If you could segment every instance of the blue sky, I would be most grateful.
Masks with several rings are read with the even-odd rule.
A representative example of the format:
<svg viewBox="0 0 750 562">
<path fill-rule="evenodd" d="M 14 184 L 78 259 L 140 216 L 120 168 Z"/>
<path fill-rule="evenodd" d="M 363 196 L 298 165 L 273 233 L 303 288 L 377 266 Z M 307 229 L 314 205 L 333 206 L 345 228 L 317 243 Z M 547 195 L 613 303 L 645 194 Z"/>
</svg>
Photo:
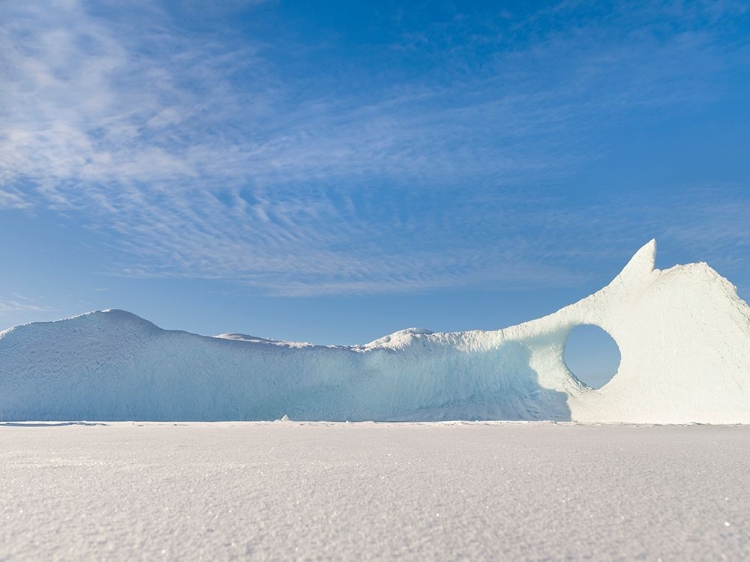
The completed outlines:
<svg viewBox="0 0 750 562">
<path fill-rule="evenodd" d="M 111 307 L 124 308 L 164 326 L 210 334 L 229 331 L 323 343 L 358 343 L 413 324 L 439 330 L 496 329 L 551 312 L 607 284 L 641 245 L 655 236 L 659 243 L 658 267 L 704 260 L 736 284 L 745 300 L 750 296 L 750 10 L 746 1 L 684 2 L 334 2 L 258 1 L 102 2 L 33 1 L 4 4 L 0 24 L 0 328 Z"/>
</svg>

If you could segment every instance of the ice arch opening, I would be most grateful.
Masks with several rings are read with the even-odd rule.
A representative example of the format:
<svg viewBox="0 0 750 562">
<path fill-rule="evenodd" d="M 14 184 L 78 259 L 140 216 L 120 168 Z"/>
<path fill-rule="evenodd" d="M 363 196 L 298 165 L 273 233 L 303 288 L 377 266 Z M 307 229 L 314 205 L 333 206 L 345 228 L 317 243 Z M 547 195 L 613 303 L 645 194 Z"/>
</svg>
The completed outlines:
<svg viewBox="0 0 750 562">
<path fill-rule="evenodd" d="M 566 340 L 564 350 L 564 360 L 567 367 L 579 380 L 594 389 L 599 389 L 609 382 L 617 372 L 621 359 L 620 351 L 616 341 L 605 331 L 596 325 L 584 324 L 573 327 Z"/>
</svg>

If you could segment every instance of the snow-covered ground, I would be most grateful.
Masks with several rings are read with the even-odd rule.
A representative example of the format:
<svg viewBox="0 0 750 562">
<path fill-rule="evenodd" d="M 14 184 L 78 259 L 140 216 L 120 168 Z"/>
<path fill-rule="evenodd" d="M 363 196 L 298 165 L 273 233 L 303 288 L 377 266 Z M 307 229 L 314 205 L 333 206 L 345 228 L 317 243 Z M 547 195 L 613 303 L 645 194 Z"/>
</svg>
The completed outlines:
<svg viewBox="0 0 750 562">
<path fill-rule="evenodd" d="M 750 462 L 750 426 L 593 426 L 545 423 L 374 424 L 271 422 L 267 423 L 109 423 L 100 425 L 12 423 L 0 424 L 0 560 L 282 560 L 286 559 L 387 560 L 396 558 L 426 560 L 735 560 L 750 557 L 750 488 L 746 483 Z"/>
</svg>

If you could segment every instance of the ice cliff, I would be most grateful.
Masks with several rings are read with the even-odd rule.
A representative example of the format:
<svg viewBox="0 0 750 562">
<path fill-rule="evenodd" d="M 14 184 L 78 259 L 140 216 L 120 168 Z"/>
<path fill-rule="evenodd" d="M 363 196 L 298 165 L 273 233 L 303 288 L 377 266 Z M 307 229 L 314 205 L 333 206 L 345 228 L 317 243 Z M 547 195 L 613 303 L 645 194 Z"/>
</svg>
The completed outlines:
<svg viewBox="0 0 750 562">
<path fill-rule="evenodd" d="M 454 419 L 569 420 L 586 422 L 709 423 L 750 423 L 750 308 L 738 297 L 733 286 L 703 262 L 660 271 L 654 268 L 656 245 L 652 240 L 637 252 L 622 272 L 604 289 L 549 316 L 501 330 L 440 333 L 412 329 L 401 331 L 365 345 L 347 347 L 286 343 L 236 334 L 208 337 L 177 331 L 166 331 L 128 312 L 113 310 L 94 312 L 62 321 L 19 326 L 0 333 L 0 415 L 3 419 L 192 420 L 274 420 L 286 414 L 293 419 L 322 420 L 431 420 Z M 586 387 L 569 372 L 562 358 L 567 334 L 579 324 L 594 324 L 608 332 L 616 340 L 623 358 L 616 376 L 599 391 Z"/>
</svg>

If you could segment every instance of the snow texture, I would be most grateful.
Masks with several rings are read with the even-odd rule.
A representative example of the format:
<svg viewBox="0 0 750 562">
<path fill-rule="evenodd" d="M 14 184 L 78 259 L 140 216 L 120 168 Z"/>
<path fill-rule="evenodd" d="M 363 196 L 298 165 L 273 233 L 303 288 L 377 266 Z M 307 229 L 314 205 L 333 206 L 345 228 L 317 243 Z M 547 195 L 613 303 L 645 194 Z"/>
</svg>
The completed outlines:
<svg viewBox="0 0 750 562">
<path fill-rule="evenodd" d="M 651 561 L 746 560 L 750 555 L 750 489 L 747 485 L 750 426 L 596 426 L 544 423 L 278 423 L 152 424 L 13 424 L 0 424 L 0 561 L 46 560 L 95 561 L 142 560 L 348 560 Z"/>
<path fill-rule="evenodd" d="M 276 341 L 236 334 L 206 337 L 179 331 L 166 331 L 130 313 L 117 310 L 100 311 L 57 322 L 27 324 L 0 333 L 0 415 L 7 420 L 274 420 L 286 415 L 295 420 L 571 420 L 584 422 L 709 423 L 750 423 L 750 308 L 737 295 L 734 287 L 703 262 L 660 271 L 654 268 L 656 245 L 653 240 L 641 248 L 612 283 L 596 293 L 549 316 L 501 330 L 436 333 L 418 329 L 403 330 L 361 346 L 324 346 Z M 618 373 L 600 390 L 591 389 L 576 379 L 563 362 L 563 351 L 569 331 L 581 324 L 599 325 L 617 341 L 622 357 Z"/>
</svg>

